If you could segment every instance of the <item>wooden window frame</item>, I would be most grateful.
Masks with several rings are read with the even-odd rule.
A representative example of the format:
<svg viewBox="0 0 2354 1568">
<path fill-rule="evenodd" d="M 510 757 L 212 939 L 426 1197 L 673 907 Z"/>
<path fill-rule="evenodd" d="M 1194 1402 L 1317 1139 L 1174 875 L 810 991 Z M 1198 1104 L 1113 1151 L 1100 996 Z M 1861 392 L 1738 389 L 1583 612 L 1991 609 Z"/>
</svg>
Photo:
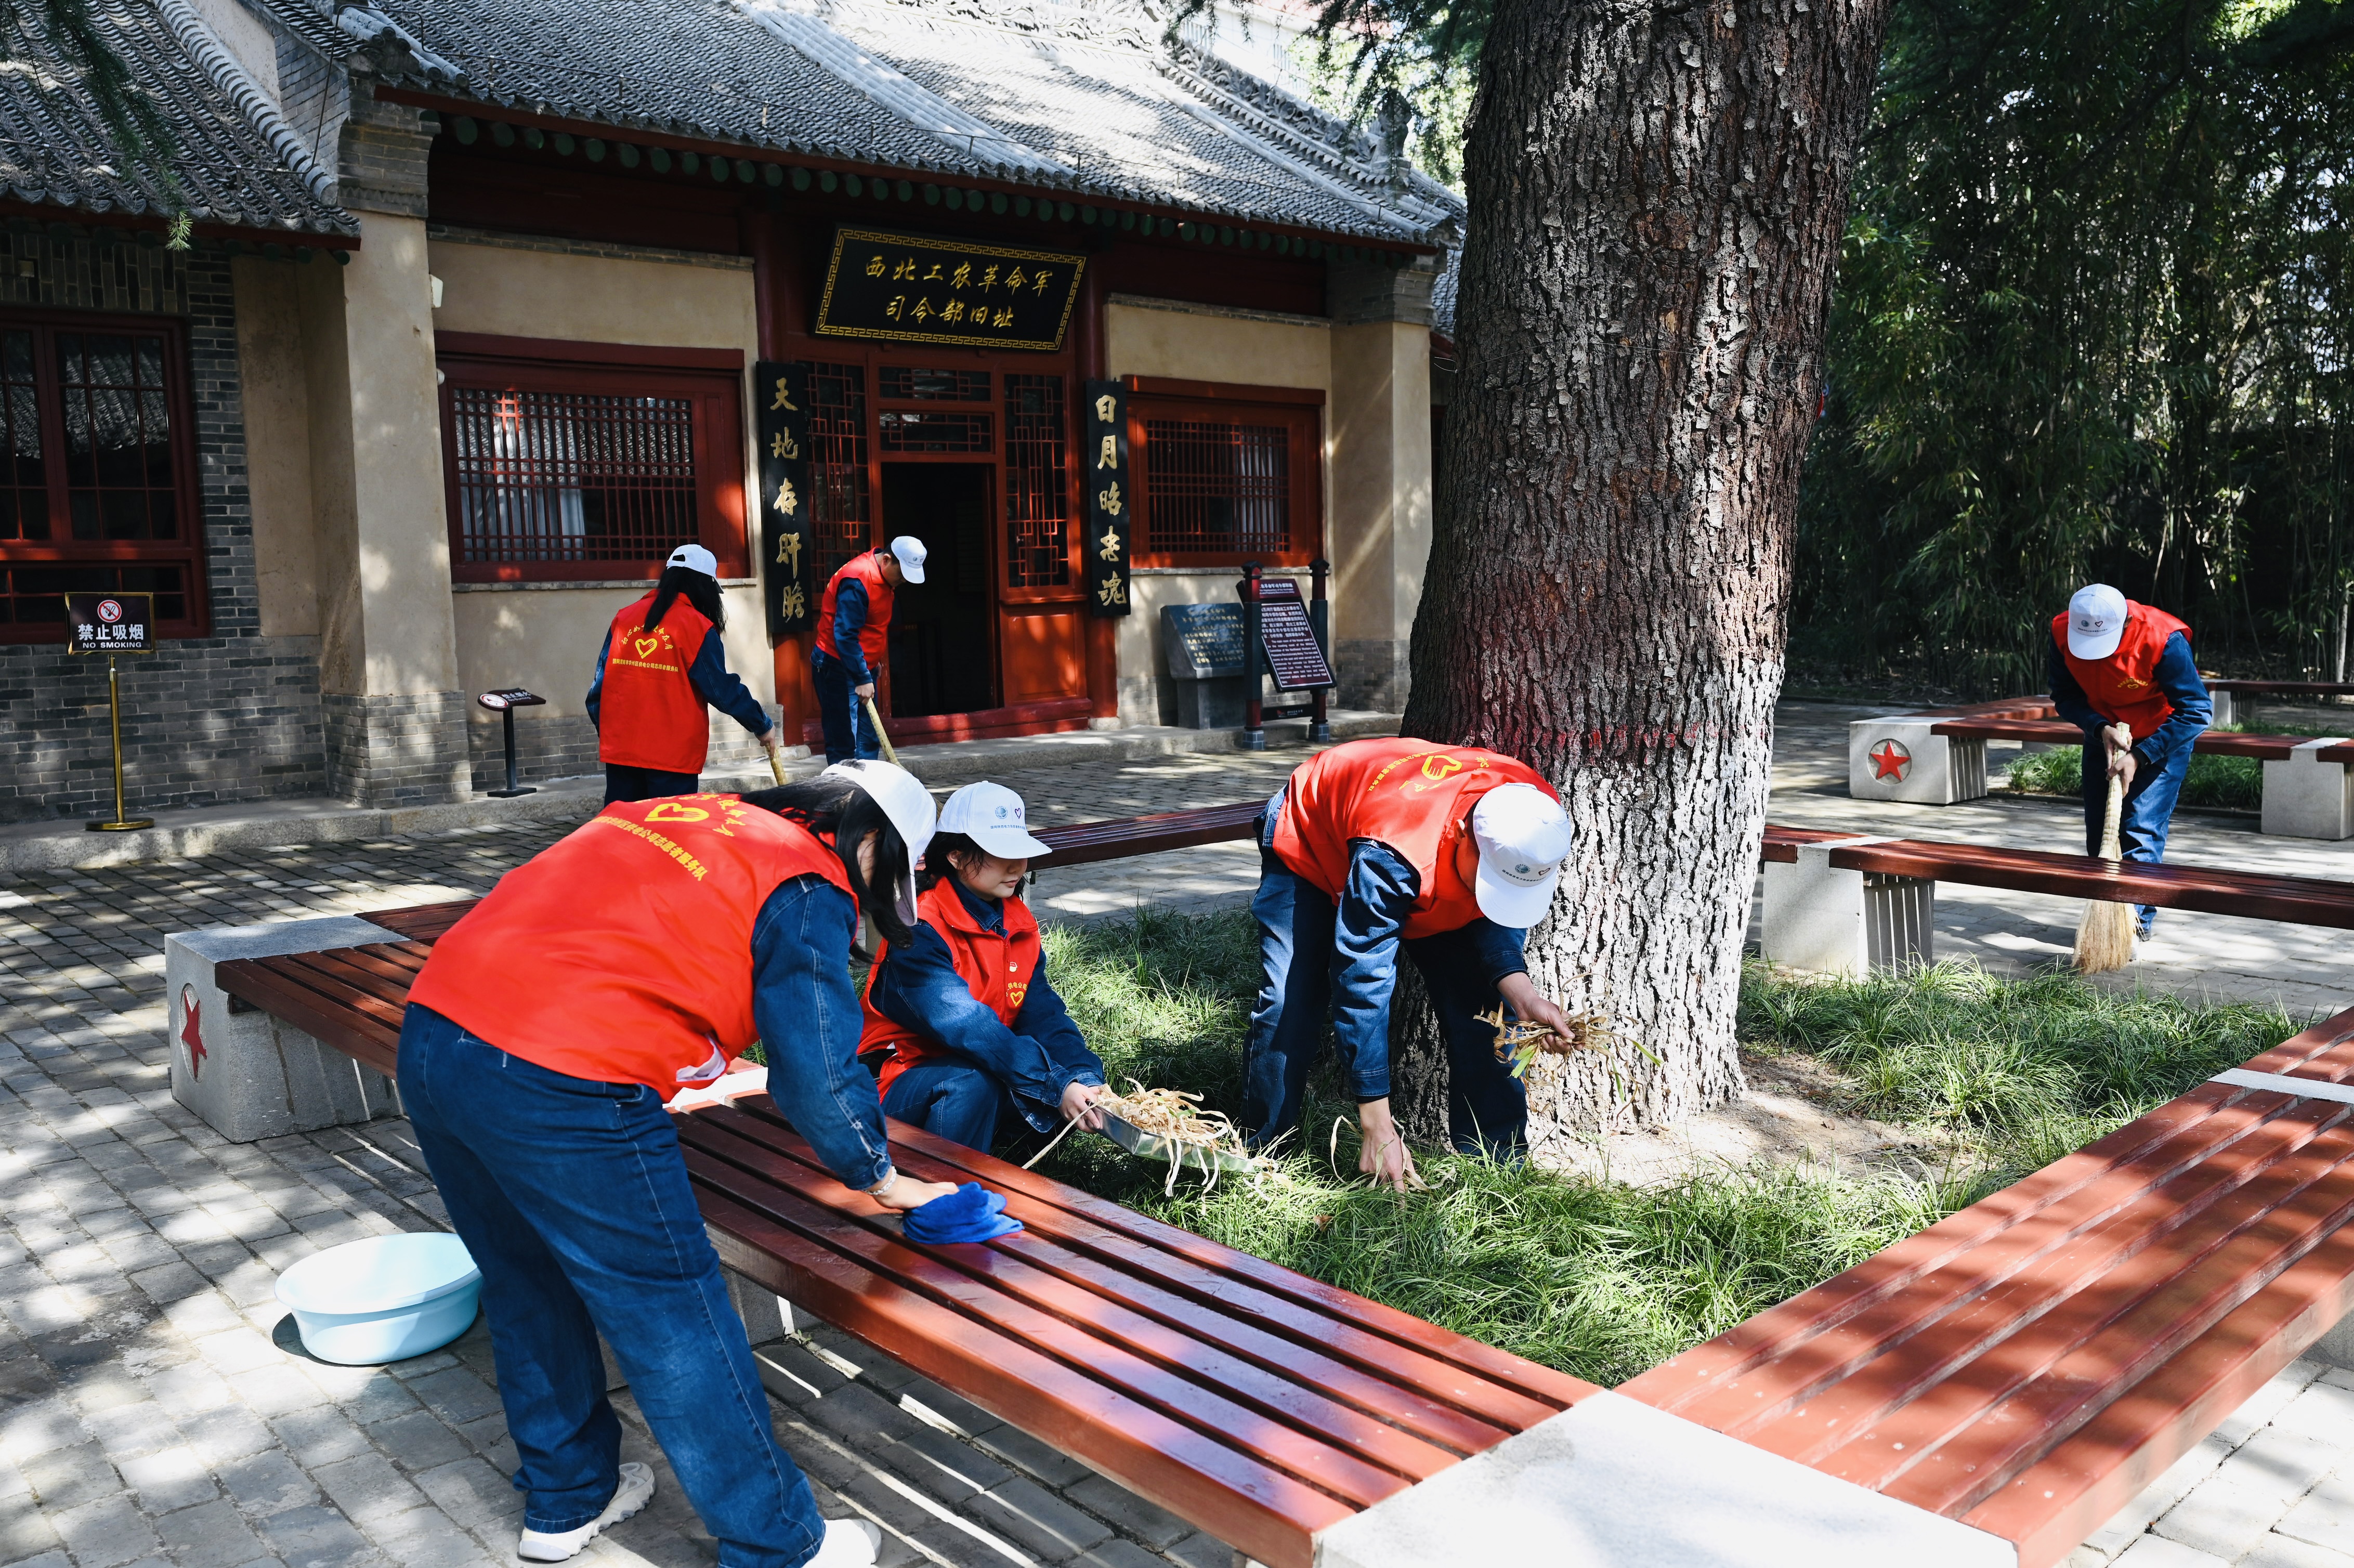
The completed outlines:
<svg viewBox="0 0 2354 1568">
<path fill-rule="evenodd" d="M 187 323 L 170 316 L 33 308 L 0 307 L 0 329 L 30 328 L 36 332 L 36 386 L 53 537 L 46 541 L 0 540 L 0 562 L 9 566 L 177 566 L 185 572 L 186 617 L 156 620 L 153 634 L 158 641 L 199 639 L 211 635 L 205 511 L 196 452 Z M 62 330 L 90 334 L 121 334 L 158 337 L 163 344 L 164 392 L 172 429 L 171 450 L 175 508 L 184 524 L 177 540 L 80 541 L 54 535 L 71 529 L 62 424 L 63 407 L 50 334 Z M 0 646 L 63 644 L 69 632 L 63 614 L 53 627 L 0 621 Z"/>
<path fill-rule="evenodd" d="M 1204 382 L 1132 375 L 1124 379 L 1129 391 L 1129 486 L 1138 513 L 1130 563 L 1137 567 L 1224 569 L 1255 561 L 1270 567 L 1305 567 L 1321 554 L 1324 523 L 1322 508 L 1323 390 Z M 1198 421 L 1281 423 L 1289 432 L 1288 501 L 1291 518 L 1291 547 L 1283 551 L 1172 551 L 1150 549 L 1152 501 L 1147 483 L 1147 424 L 1150 419 L 1172 418 Z"/>
<path fill-rule="evenodd" d="M 440 333 L 436 341 L 447 525 L 453 582 L 653 581 L 663 570 L 663 561 L 466 562 L 456 461 L 455 392 L 459 387 L 684 397 L 690 400 L 696 485 L 696 541 L 714 553 L 723 578 L 741 579 L 751 576 L 745 494 L 744 356 L 741 350 L 652 346 L 522 338 L 480 334 Z"/>
</svg>

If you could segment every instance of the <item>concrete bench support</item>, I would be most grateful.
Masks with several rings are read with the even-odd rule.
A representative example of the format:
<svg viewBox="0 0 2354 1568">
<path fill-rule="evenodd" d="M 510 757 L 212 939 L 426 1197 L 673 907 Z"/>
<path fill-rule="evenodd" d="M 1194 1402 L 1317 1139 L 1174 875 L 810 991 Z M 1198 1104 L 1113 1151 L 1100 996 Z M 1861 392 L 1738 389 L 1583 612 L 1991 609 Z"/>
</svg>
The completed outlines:
<svg viewBox="0 0 2354 1568">
<path fill-rule="evenodd" d="M 1858 978 L 1934 962 L 1935 881 L 1839 869 L 1829 864 L 1830 851 L 1847 844 L 1886 841 L 1860 839 L 1799 846 L 1796 863 L 1768 862 L 1763 866 L 1764 902 L 1761 951 L 1768 961 L 1791 968 Z"/>
<path fill-rule="evenodd" d="M 1831 1564 L 1901 1564 L 1904 1568 L 2016 1568 L 2019 1554 L 2011 1542 L 1801 1465 L 1617 1393 L 1606 1391 L 1323 1531 L 1317 1539 L 1316 1568 L 1426 1568 L 1526 1563 L 1559 1568 L 1823 1568 Z"/>
<path fill-rule="evenodd" d="M 2261 830 L 2264 834 L 2337 841 L 2354 836 L 2354 771 L 2342 762 L 2318 760 L 2317 754 L 2321 748 L 2345 744 L 2340 738 L 2318 738 L 2298 745 L 2286 761 L 2264 761 Z"/>
<path fill-rule="evenodd" d="M 229 998 L 215 985 L 215 966 L 223 961 L 379 943 L 392 938 L 386 928 L 354 916 L 334 916 L 170 934 L 165 941 L 168 1041 L 174 1097 L 224 1138 L 239 1143 L 398 1114 L 398 1093 L 389 1079 L 258 1009 L 231 1014 Z"/>
<path fill-rule="evenodd" d="M 1985 741 L 1934 736 L 1932 729 L 1940 720 L 1933 716 L 1893 715 L 1852 721 L 1850 727 L 1850 791 L 1853 799 L 1945 805 L 1982 797 L 1987 793 Z"/>
</svg>

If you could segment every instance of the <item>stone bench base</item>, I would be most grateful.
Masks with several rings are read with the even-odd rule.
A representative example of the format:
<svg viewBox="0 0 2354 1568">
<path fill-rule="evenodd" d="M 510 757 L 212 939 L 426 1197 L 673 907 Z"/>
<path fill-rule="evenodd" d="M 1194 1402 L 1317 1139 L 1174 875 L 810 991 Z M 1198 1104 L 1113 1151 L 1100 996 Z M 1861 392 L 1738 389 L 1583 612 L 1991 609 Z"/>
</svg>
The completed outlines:
<svg viewBox="0 0 2354 1568">
<path fill-rule="evenodd" d="M 1830 851 L 1847 844 L 1884 841 L 1861 837 L 1799 846 L 1796 863 L 1766 862 L 1763 868 L 1764 897 L 1761 951 L 1766 960 L 1787 967 L 1857 978 L 1921 966 L 1934 961 L 1935 881 L 1833 868 L 1829 863 Z"/>
<path fill-rule="evenodd" d="M 175 1099 L 231 1142 L 245 1142 L 399 1114 L 398 1092 L 391 1080 L 262 1011 L 230 1012 L 230 998 L 215 985 L 215 965 L 228 960 L 365 945 L 394 939 L 387 928 L 353 916 L 334 916 L 176 933 L 165 938 L 165 970 L 172 1088 Z"/>
<path fill-rule="evenodd" d="M 2315 754 L 2321 748 L 2345 743 L 2336 738 L 2317 738 L 2297 746 L 2289 760 L 2264 762 L 2260 831 L 2265 834 L 2336 841 L 2354 836 L 2354 771 L 2342 762 L 2319 760 Z"/>
<path fill-rule="evenodd" d="M 1907 715 L 1891 715 L 1853 721 L 1850 725 L 1850 792 L 1853 799 L 1944 805 L 1983 797 L 1987 792 L 1985 741 L 1935 736 L 1931 730 L 1942 719 Z"/>
</svg>

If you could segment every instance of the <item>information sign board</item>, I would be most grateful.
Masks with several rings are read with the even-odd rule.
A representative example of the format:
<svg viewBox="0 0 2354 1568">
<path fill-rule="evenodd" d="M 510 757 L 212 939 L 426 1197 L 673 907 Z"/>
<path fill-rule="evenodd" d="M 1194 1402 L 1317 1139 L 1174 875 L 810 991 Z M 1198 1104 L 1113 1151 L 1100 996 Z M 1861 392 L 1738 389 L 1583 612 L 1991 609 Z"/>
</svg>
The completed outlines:
<svg viewBox="0 0 2354 1568">
<path fill-rule="evenodd" d="M 1241 606 L 1234 604 L 1203 603 L 1163 607 L 1163 615 L 1170 632 L 1168 654 L 1172 676 L 1183 681 L 1241 676 L 1244 666 L 1244 624 Z"/>
<path fill-rule="evenodd" d="M 837 229 L 814 323 L 817 335 L 909 343 L 1052 351 L 1060 349 L 1087 258 L 1078 254 L 976 243 L 843 227 Z"/>
<path fill-rule="evenodd" d="M 1260 615 L 1261 639 L 1270 673 L 1278 689 L 1288 692 L 1331 686 L 1336 683 L 1320 646 L 1317 641 L 1297 584 L 1287 578 L 1262 578 L 1260 586 Z"/>
<path fill-rule="evenodd" d="M 74 654 L 144 652 L 154 651 L 151 593 L 69 592 L 65 595 L 69 634 L 69 651 Z"/>
</svg>

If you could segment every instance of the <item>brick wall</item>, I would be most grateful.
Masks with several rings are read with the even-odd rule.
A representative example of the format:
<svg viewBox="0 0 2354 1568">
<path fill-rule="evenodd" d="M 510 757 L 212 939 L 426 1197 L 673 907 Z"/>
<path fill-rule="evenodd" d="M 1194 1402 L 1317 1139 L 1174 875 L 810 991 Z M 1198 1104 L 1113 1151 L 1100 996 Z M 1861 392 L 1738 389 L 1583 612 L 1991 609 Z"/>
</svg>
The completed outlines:
<svg viewBox="0 0 2354 1568">
<path fill-rule="evenodd" d="M 603 774 L 596 729 L 584 715 L 536 719 L 525 709 L 517 720 L 518 779 L 524 784 L 540 784 L 556 779 Z M 762 747 L 732 718 L 713 711 L 710 716 L 710 741 L 705 772 L 733 772 L 762 767 Z M 494 722 L 469 724 L 472 787 L 480 791 L 504 787 L 504 750 L 503 727 Z M 786 744 L 798 744 L 798 736 L 789 736 Z"/>
<path fill-rule="evenodd" d="M 228 255 L 216 245 L 176 253 L 99 236 L 72 238 L 20 230 L 0 237 L 0 302 L 181 316 L 188 326 L 196 446 L 213 636 L 167 642 L 158 652 L 122 661 L 126 785 L 134 811 L 318 793 L 327 785 L 315 637 L 260 637 Z M 0 645 L 0 821 L 85 816 L 111 808 L 111 760 L 103 661 L 69 656 L 58 644 Z"/>
</svg>

